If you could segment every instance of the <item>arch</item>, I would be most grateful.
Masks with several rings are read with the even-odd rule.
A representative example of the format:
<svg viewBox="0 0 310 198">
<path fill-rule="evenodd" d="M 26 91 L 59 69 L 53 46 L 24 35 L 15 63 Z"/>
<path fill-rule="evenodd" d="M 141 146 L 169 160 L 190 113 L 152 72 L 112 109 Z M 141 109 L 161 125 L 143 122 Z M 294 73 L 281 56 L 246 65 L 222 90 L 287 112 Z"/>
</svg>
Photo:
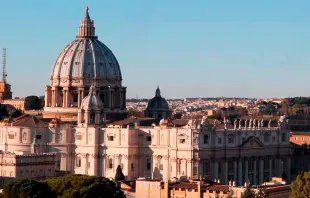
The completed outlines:
<svg viewBox="0 0 310 198">
<path fill-rule="evenodd" d="M 111 169 L 113 168 L 113 159 L 111 158 L 109 158 L 108 163 L 108 168 Z"/>
<path fill-rule="evenodd" d="M 81 167 L 82 163 L 82 157 L 80 155 L 76 155 L 76 167 Z"/>
<path fill-rule="evenodd" d="M 163 168 L 163 164 L 160 164 L 160 169 L 162 172 Z"/>
<path fill-rule="evenodd" d="M 23 132 L 23 136 L 21 137 L 23 137 L 23 141 L 26 141 L 27 139 L 27 133 L 25 132 Z"/>
</svg>

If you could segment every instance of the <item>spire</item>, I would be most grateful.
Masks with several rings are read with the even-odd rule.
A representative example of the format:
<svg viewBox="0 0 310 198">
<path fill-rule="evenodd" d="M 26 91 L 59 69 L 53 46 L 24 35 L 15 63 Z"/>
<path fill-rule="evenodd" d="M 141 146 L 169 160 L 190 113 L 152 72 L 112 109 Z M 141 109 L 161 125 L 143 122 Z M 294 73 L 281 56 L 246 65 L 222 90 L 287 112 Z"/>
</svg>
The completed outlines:
<svg viewBox="0 0 310 198">
<path fill-rule="evenodd" d="M 155 97 L 161 97 L 161 95 L 160 91 L 159 86 L 157 86 L 156 93 L 155 92 Z"/>
<path fill-rule="evenodd" d="M 86 10 L 85 16 L 83 20 L 81 21 L 77 38 L 87 38 L 92 37 L 96 38 L 95 33 L 94 21 L 92 20 L 91 19 L 89 15 L 89 10 L 88 5 L 85 10 Z"/>
</svg>

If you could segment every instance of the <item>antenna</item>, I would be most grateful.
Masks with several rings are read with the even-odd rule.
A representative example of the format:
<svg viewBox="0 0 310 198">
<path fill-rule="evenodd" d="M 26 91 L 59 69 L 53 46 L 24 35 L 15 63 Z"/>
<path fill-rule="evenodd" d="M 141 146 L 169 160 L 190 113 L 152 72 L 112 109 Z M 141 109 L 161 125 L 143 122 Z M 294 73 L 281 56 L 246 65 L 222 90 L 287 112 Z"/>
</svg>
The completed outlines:
<svg viewBox="0 0 310 198">
<path fill-rule="evenodd" d="M 2 72 L 2 79 L 5 83 L 6 81 L 6 76 L 7 78 L 6 69 L 6 48 L 3 48 L 3 58 L 2 56 L 3 60 L 3 64 L 2 67 L 3 65 Z"/>
</svg>

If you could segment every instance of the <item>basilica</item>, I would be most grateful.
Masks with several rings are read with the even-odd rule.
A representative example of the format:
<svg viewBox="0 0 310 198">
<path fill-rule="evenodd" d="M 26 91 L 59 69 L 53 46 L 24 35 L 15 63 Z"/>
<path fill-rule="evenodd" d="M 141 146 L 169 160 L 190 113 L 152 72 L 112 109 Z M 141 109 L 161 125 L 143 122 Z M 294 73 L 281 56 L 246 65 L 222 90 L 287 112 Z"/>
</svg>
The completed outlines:
<svg viewBox="0 0 310 198">
<path fill-rule="evenodd" d="M 116 167 L 120 165 L 127 179 L 135 179 L 139 177 L 145 177 L 166 180 L 176 177 L 195 178 L 204 177 L 226 184 L 232 181 L 241 186 L 245 182 L 250 181 L 254 184 L 260 184 L 271 179 L 271 177 L 285 174 L 288 181 L 290 180 L 291 160 L 291 153 L 288 128 L 286 118 L 282 116 L 279 120 L 258 118 L 250 118 L 239 119 L 232 123 L 226 121 L 212 120 L 205 118 L 198 120 L 189 120 L 182 126 L 172 127 L 162 118 L 167 118 L 171 113 L 168 104 L 161 96 L 159 87 L 156 91 L 155 97 L 150 101 L 145 113 L 147 118 L 140 119 L 133 117 L 125 119 L 126 109 L 126 88 L 122 84 L 122 77 L 120 67 L 116 58 L 108 47 L 99 41 L 95 33 L 94 21 L 89 17 L 89 10 L 87 7 L 85 17 L 81 22 L 76 39 L 67 45 L 60 53 L 53 66 L 49 85 L 45 89 L 45 105 L 43 114 L 44 118 L 50 118 L 48 122 L 30 115 L 24 115 L 13 120 L 2 123 L 0 127 L 0 150 L 7 152 L 31 153 L 33 142 L 37 145 L 36 153 L 53 153 L 57 155 L 57 169 L 73 173 L 100 176 L 111 178 L 115 177 Z M 147 120 L 162 119 L 158 124 L 143 125 Z"/>
</svg>

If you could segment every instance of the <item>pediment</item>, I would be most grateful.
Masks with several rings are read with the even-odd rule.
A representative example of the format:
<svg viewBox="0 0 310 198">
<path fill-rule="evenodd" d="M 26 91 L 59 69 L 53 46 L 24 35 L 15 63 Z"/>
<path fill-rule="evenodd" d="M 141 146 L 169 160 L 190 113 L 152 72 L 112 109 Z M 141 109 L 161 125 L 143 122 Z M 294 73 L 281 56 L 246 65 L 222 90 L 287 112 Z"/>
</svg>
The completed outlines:
<svg viewBox="0 0 310 198">
<path fill-rule="evenodd" d="M 252 136 L 250 137 L 244 142 L 239 146 L 242 148 L 260 148 L 264 147 L 264 144 L 256 137 Z"/>
</svg>

